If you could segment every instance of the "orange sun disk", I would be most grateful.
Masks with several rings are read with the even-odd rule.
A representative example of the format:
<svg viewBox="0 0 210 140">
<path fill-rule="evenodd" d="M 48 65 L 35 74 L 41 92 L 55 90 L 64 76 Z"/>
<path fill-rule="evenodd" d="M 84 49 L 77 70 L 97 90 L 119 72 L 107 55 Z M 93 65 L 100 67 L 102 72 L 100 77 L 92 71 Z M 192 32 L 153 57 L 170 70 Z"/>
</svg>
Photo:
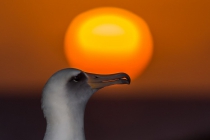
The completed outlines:
<svg viewBox="0 0 210 140">
<path fill-rule="evenodd" d="M 73 20 L 68 29 L 65 38 L 65 50 L 66 56 L 71 66 L 82 70 L 88 72 L 104 74 L 116 73 L 120 72 L 124 72 L 130 75 L 132 80 L 139 76 L 148 64 L 151 58 L 153 49 L 152 37 L 148 27 L 145 21 L 136 15 L 128 11 L 122 9 L 116 8 L 98 8 L 96 9 L 90 10 L 79 15 Z"/>
</svg>

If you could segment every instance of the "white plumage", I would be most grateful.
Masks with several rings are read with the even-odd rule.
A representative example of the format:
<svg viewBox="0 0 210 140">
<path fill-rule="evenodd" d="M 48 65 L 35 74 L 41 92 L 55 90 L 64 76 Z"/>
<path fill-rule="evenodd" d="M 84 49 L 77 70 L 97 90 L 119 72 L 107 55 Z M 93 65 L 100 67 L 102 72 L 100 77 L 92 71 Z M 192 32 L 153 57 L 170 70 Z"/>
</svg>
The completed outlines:
<svg viewBox="0 0 210 140">
<path fill-rule="evenodd" d="M 45 135 L 43 140 L 85 140 L 84 129 L 84 115 L 85 107 L 87 102 L 94 92 L 106 86 L 117 84 L 130 84 L 130 77 L 124 73 L 120 73 L 108 75 L 102 75 L 87 73 L 77 69 L 72 68 L 68 68 L 59 71 L 54 74 L 48 81 L 45 86 L 43 90 L 42 99 L 42 108 L 47 121 L 47 126 Z"/>
</svg>

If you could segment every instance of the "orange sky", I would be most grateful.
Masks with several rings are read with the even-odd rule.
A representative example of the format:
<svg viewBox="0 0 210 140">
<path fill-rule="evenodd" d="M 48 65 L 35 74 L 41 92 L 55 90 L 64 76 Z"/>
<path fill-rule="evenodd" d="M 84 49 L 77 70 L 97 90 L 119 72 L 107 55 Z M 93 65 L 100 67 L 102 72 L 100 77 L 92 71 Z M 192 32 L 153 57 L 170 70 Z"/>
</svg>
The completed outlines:
<svg viewBox="0 0 210 140">
<path fill-rule="evenodd" d="M 129 86 L 120 87 L 125 93 L 129 89 L 134 93 L 142 96 L 153 96 L 192 97 L 210 97 L 210 71 L 210 20 L 209 16 L 210 10 L 210 1 L 206 0 L 195 0 L 191 1 L 175 0 L 124 0 L 103 0 L 99 1 L 93 0 L 88 0 L 84 1 L 78 0 L 63 0 L 59 1 L 51 0 L 43 0 L 31 1 L 16 0 L 12 1 L 2 1 L 0 7 L 0 67 L 0 91 L 13 91 L 17 90 L 22 91 L 27 91 L 31 89 L 41 89 L 48 78 L 56 71 L 68 66 L 63 50 L 64 40 L 64 36 L 68 26 L 73 18 L 80 13 L 93 8 L 108 6 L 123 8 L 128 10 L 142 17 L 149 25 L 154 41 L 154 54 L 151 62 L 149 66 L 141 76 Z M 109 87 L 107 91 L 112 90 Z M 170 96 L 166 94 L 170 92 Z M 177 91 L 172 93 L 171 91 Z"/>
</svg>

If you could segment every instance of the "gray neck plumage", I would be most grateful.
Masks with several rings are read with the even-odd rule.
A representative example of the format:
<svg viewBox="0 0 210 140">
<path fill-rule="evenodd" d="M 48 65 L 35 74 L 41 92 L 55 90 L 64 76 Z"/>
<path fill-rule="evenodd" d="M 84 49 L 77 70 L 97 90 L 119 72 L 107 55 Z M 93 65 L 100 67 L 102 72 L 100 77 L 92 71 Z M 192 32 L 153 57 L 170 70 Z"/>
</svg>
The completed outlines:
<svg viewBox="0 0 210 140">
<path fill-rule="evenodd" d="M 45 135 L 44 140 L 85 140 L 84 127 L 84 116 L 85 104 L 83 104 L 69 105 L 69 102 L 62 99 L 62 103 L 61 101 L 59 106 L 57 106 L 57 105 L 49 109 L 46 109 L 44 108 L 45 115 L 47 120 L 47 127 Z M 59 104 L 57 103 L 56 103 L 54 104 Z M 50 105 L 53 106 L 53 104 Z"/>
</svg>

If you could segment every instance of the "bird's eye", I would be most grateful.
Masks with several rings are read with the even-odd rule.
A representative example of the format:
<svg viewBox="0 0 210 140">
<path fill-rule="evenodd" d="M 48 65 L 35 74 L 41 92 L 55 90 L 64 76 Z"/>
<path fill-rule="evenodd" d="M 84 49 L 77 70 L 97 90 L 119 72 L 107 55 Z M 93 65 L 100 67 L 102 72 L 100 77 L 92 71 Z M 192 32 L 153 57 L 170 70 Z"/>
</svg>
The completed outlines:
<svg viewBox="0 0 210 140">
<path fill-rule="evenodd" d="M 76 82 L 74 83 L 79 82 L 85 79 L 86 77 L 82 72 L 77 75 L 72 77 L 71 76 L 70 82 Z"/>
<path fill-rule="evenodd" d="M 72 80 L 75 82 L 78 82 L 79 81 L 79 77 L 78 76 L 74 76 Z"/>
</svg>

